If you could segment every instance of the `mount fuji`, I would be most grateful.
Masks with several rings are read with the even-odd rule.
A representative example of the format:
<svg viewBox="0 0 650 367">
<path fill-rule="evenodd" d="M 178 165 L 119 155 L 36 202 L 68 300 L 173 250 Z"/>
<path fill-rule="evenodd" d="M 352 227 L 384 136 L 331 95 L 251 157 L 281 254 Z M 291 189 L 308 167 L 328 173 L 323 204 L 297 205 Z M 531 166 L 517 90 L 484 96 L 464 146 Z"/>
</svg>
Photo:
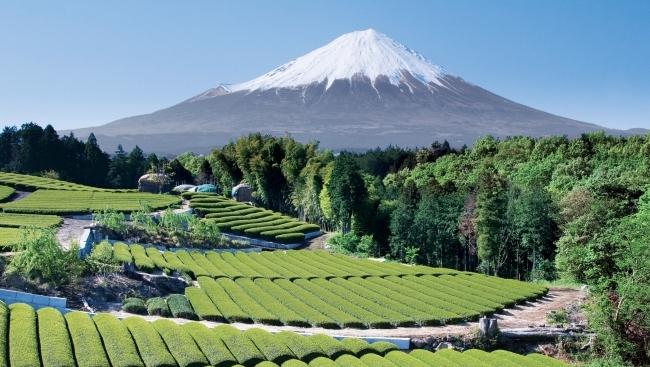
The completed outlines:
<svg viewBox="0 0 650 367">
<path fill-rule="evenodd" d="M 77 130 L 75 134 L 83 137 L 94 131 L 102 147 L 111 150 L 120 143 L 127 147 L 137 144 L 146 151 L 164 153 L 177 153 L 188 150 L 202 152 L 247 133 L 258 132 L 280 135 L 289 134 L 300 141 L 317 140 L 324 147 L 334 149 L 365 149 L 392 144 L 406 147 L 427 146 L 435 140 L 447 140 L 454 146 L 471 145 L 476 138 L 488 134 L 499 137 L 522 135 L 534 136 L 557 135 L 575 136 L 585 132 L 600 130 L 613 134 L 626 134 L 625 130 L 609 130 L 599 126 L 558 116 L 516 103 L 448 73 L 419 54 L 377 31 L 370 29 L 344 34 L 326 45 L 291 61 L 253 80 L 233 85 L 219 85 L 173 106 L 148 114 L 124 118 L 102 126 Z"/>
</svg>

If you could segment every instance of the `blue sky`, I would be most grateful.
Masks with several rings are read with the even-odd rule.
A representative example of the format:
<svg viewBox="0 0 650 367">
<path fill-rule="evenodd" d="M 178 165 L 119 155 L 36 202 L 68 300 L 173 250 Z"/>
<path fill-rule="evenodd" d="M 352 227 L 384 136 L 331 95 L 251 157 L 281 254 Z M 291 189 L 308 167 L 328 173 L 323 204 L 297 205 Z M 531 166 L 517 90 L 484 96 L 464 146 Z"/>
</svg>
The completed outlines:
<svg viewBox="0 0 650 367">
<path fill-rule="evenodd" d="M 553 113 L 614 128 L 650 127 L 650 1 L 541 0 L 429 1 L 356 0 L 298 1 L 279 0 L 267 1 L 50 1 L 4 0 L 0 5 L 0 126 L 28 121 L 51 124 L 60 129 L 98 125 L 123 117 L 150 112 L 179 102 L 219 83 L 232 83 L 248 80 L 328 42 L 342 33 L 373 27 L 422 54 L 451 73 L 512 100 Z"/>
</svg>

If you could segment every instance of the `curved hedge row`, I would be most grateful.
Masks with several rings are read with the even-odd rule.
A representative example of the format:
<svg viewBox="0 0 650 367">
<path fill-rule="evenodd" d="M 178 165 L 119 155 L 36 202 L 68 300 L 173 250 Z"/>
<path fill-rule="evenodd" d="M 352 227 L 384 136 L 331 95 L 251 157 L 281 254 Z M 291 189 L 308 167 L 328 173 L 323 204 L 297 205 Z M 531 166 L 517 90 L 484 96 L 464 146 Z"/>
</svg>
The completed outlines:
<svg viewBox="0 0 650 367">
<path fill-rule="evenodd" d="M 82 191 L 58 190 L 51 190 L 39 189 L 24 198 L 0 205 L 4 212 L 11 213 L 36 214 L 55 214 L 59 215 L 89 213 L 109 208 L 122 212 L 129 212 L 140 210 L 143 203 L 155 210 L 162 209 L 179 203 L 178 198 L 173 196 L 146 193 L 126 192 Z"/>
<path fill-rule="evenodd" d="M 0 183 L 9 186 L 28 191 L 33 191 L 39 189 L 66 190 L 77 191 L 118 192 L 130 192 L 136 190 L 120 189 L 110 189 L 93 187 L 55 179 L 44 177 L 6 172 L 0 172 Z"/>
<path fill-rule="evenodd" d="M 0 213 L 0 227 L 20 228 L 29 226 L 41 228 L 51 228 L 59 226 L 63 223 L 63 218 L 57 216 L 51 215 L 22 214 Z"/>
<path fill-rule="evenodd" d="M 198 197 L 193 196 L 189 204 L 199 215 L 204 216 L 204 220 L 210 220 L 217 224 L 220 230 L 252 237 L 259 237 L 271 241 L 275 241 L 283 243 L 299 243 L 305 240 L 304 234 L 321 230 L 319 226 L 299 221 L 268 210 L 252 207 L 247 204 L 241 203 L 218 196 L 207 197 L 203 196 Z"/>
<path fill-rule="evenodd" d="M 480 367 L 509 366 L 562 367 L 567 365 L 554 359 L 537 354 L 525 356 L 503 351 L 486 352 L 478 350 L 457 351 L 446 349 L 435 352 L 415 350 L 408 353 L 400 351 L 392 344 L 384 342 L 368 343 L 362 340 L 351 338 L 340 340 L 321 334 L 305 336 L 286 331 L 273 334 L 257 328 L 241 331 L 229 325 L 221 325 L 211 329 L 199 323 L 191 322 L 181 325 L 168 320 L 147 321 L 139 317 L 128 317 L 122 320 L 108 314 L 99 314 L 91 318 L 79 311 L 71 312 L 64 317 L 55 309 L 45 308 L 36 312 L 26 304 L 15 304 L 8 307 L 0 301 L 0 334 L 7 337 L 0 340 L 0 358 L 0 366 L 38 366 L 121 367 L 156 366 L 160 367 L 205 366 L 229 367 L 239 364 L 243 366 L 363 366 L 473 366 Z"/>
<path fill-rule="evenodd" d="M 0 202 L 2 202 L 7 200 L 12 196 L 14 195 L 15 191 L 15 189 L 11 187 L 0 185 Z"/>
<path fill-rule="evenodd" d="M 166 270 L 170 272 L 187 273 L 194 277 L 202 276 L 238 278 L 242 277 L 255 278 L 286 278 L 290 279 L 301 278 L 360 277 L 415 276 L 430 275 L 427 280 L 448 279 L 444 276 L 451 276 L 462 272 L 450 269 L 415 266 L 353 258 L 349 256 L 333 254 L 323 251 L 242 252 L 188 251 L 183 250 L 162 252 L 154 247 L 144 248 L 140 245 L 128 245 L 116 242 L 113 246 L 113 258 L 120 263 L 134 263 L 137 254 L 138 260 L 136 266 L 140 271 Z M 525 299 L 543 292 L 545 288 L 516 281 L 513 283 L 503 283 L 504 287 L 513 287 L 522 293 L 517 297 Z M 479 282 L 487 278 L 488 284 L 493 277 L 476 278 Z M 487 301 L 487 305 L 494 307 L 502 302 L 495 303 Z"/>
</svg>

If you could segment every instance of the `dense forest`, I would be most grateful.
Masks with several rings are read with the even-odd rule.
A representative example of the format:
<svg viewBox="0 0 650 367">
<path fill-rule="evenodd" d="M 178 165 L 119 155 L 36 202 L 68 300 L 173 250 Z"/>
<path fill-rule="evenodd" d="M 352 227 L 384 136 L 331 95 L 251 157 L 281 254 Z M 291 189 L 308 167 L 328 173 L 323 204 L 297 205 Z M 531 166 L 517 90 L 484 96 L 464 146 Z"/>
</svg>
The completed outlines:
<svg viewBox="0 0 650 367">
<path fill-rule="evenodd" d="M 592 132 L 575 139 L 560 137 L 539 138 L 515 137 L 503 140 L 486 137 L 477 141 L 472 148 L 454 149 L 445 142 L 421 149 L 409 150 L 391 147 L 360 154 L 319 150 L 317 144 L 301 144 L 288 137 L 273 137 L 253 134 L 214 150 L 205 158 L 187 153 L 177 158 L 195 175 L 205 159 L 210 162 L 216 181 L 226 188 L 244 180 L 254 187 L 260 205 L 296 215 L 329 229 L 343 232 L 331 240 L 339 250 L 363 255 L 382 256 L 401 261 L 453 268 L 527 280 L 547 280 L 562 279 L 589 285 L 593 295 L 589 309 L 591 325 L 601 336 L 596 347 L 613 359 L 645 363 L 650 352 L 650 136 L 615 137 Z"/>
<path fill-rule="evenodd" d="M 43 129 L 32 123 L 18 128 L 5 128 L 0 137 L 0 170 L 51 175 L 80 183 L 109 187 L 135 187 L 138 177 L 145 172 L 166 172 L 178 183 L 214 182 L 227 194 L 232 186 L 244 181 L 253 187 L 257 204 L 306 219 L 338 234 L 329 239 L 335 249 L 363 256 L 380 256 L 404 262 L 466 270 L 525 280 L 567 280 L 588 285 L 593 293 L 588 308 L 591 326 L 599 334 L 597 349 L 613 360 L 624 360 L 642 364 L 650 354 L 650 160 L 650 136 L 615 137 L 596 132 L 573 139 L 555 136 L 536 139 L 520 136 L 502 140 L 484 136 L 470 148 L 454 149 L 445 142 L 418 149 L 386 148 L 361 153 L 333 152 L 319 148 L 317 143 L 299 143 L 291 138 L 252 134 L 215 149 L 206 156 L 185 153 L 172 160 L 144 154 L 138 147 L 126 154 L 120 147 L 112 155 L 102 152 L 92 134 L 84 144 L 73 136 L 59 137 L 50 125 Z"/>
<path fill-rule="evenodd" d="M 127 154 L 120 145 L 111 155 L 101 150 L 93 133 L 84 142 L 71 135 L 60 137 L 50 124 L 43 128 L 34 123 L 27 123 L 18 128 L 14 126 L 4 128 L 0 135 L 0 170 L 47 176 L 98 187 L 129 188 L 137 187 L 138 179 L 146 172 L 168 172 L 177 182 L 189 182 L 193 180 L 191 174 L 180 165 L 178 161 L 170 161 L 164 157 L 159 158 L 154 154 L 147 155 L 137 146 Z"/>
</svg>

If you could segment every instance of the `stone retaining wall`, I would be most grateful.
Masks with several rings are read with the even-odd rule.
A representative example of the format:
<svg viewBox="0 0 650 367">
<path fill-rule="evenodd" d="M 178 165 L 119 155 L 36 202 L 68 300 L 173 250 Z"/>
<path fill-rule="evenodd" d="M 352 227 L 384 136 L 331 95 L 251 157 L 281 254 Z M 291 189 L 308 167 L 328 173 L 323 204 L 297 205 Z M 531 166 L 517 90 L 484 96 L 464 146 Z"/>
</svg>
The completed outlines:
<svg viewBox="0 0 650 367">
<path fill-rule="evenodd" d="M 14 303 L 25 303 L 30 305 L 37 309 L 44 307 L 53 307 L 58 309 L 63 312 L 69 311 L 66 307 L 67 299 L 59 297 L 52 297 L 23 292 L 4 289 L 0 289 L 0 300 L 4 301 L 7 305 Z"/>
</svg>

